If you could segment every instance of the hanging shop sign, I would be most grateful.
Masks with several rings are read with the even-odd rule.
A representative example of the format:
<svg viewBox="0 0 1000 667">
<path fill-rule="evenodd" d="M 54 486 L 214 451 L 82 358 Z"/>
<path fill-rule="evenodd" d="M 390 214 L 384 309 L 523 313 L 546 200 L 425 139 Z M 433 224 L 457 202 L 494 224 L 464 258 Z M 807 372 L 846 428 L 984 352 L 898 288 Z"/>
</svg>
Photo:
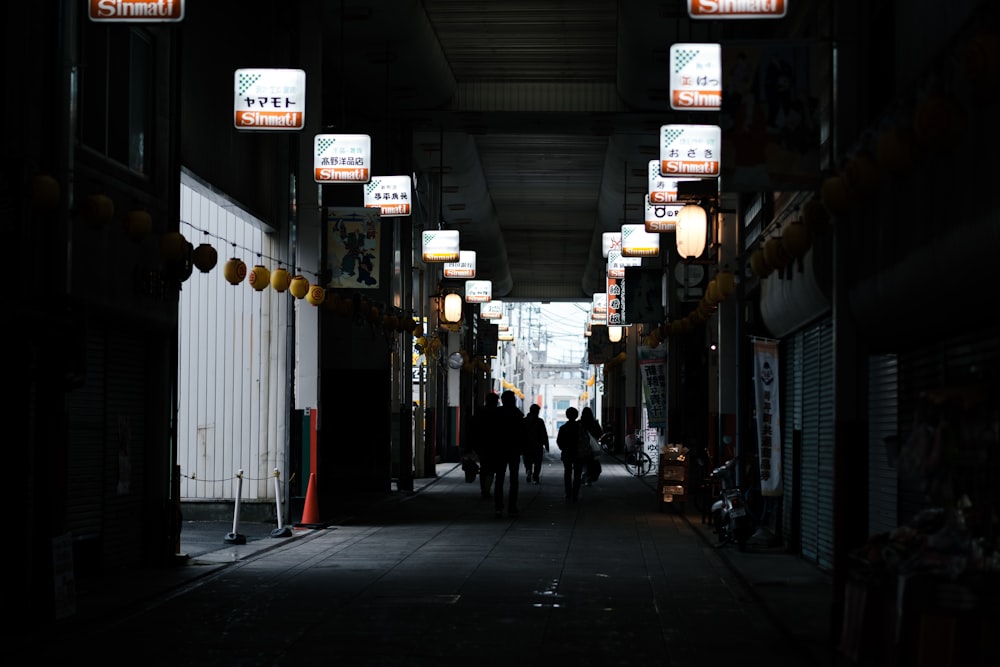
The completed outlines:
<svg viewBox="0 0 1000 667">
<path fill-rule="evenodd" d="M 179 22 L 183 20 L 185 11 L 185 0 L 89 0 L 89 19 L 95 22 L 118 23 L 133 22 L 140 23 L 169 22 Z"/>
<path fill-rule="evenodd" d="M 754 381 L 759 469 L 761 494 L 765 496 L 776 496 L 782 494 L 782 480 L 781 475 L 782 463 L 781 450 L 779 380 L 778 341 L 773 339 L 753 338 L 754 360 Z"/>
<path fill-rule="evenodd" d="M 670 104 L 672 109 L 687 111 L 717 111 L 721 108 L 722 86 L 721 47 L 716 43 L 679 43 L 671 46 L 669 58 L 670 68 Z"/>
<path fill-rule="evenodd" d="M 399 175 L 395 176 L 373 176 L 364 189 L 364 207 L 379 209 L 381 217 L 402 217 L 411 215 L 411 203 L 412 199 L 411 178 L 407 175 Z"/>
<path fill-rule="evenodd" d="M 318 183 L 368 183 L 371 177 L 371 140 L 369 135 L 355 134 L 321 134 L 314 137 L 314 180 Z"/>
<path fill-rule="evenodd" d="M 642 262 L 642 257 L 627 257 L 622 254 L 620 246 L 615 249 L 609 250 L 607 257 L 607 278 L 624 278 L 626 267 L 633 266 L 641 266 Z"/>
<path fill-rule="evenodd" d="M 480 315 L 481 319 L 492 320 L 498 320 L 503 317 L 503 302 L 500 300 L 492 299 L 487 303 L 483 304 L 480 308 Z"/>
<path fill-rule="evenodd" d="M 422 261 L 431 263 L 444 262 L 457 262 L 460 258 L 460 245 L 459 232 L 455 230 L 424 230 L 422 234 Z"/>
<path fill-rule="evenodd" d="M 663 203 L 659 204 L 653 204 L 647 194 L 645 201 L 644 228 L 648 233 L 662 233 L 675 231 L 677 218 L 680 211 L 683 205 L 677 203 L 667 204 Z"/>
<path fill-rule="evenodd" d="M 304 128 L 306 101 L 306 75 L 303 69 L 237 69 L 234 76 L 234 98 L 235 128 L 241 130 L 279 131 L 300 130 Z"/>
<path fill-rule="evenodd" d="M 645 224 L 626 224 L 621 226 L 622 240 L 622 255 L 626 257 L 657 257 L 659 253 L 659 244 L 660 238 L 659 234 L 646 231 Z"/>
<path fill-rule="evenodd" d="M 611 250 L 618 250 L 620 253 L 621 245 L 621 236 L 620 231 L 616 232 L 602 232 L 602 256 L 607 259 Z"/>
<path fill-rule="evenodd" d="M 787 0 L 687 0 L 688 16 L 693 19 L 758 19 L 781 18 L 785 16 L 787 11 Z"/>
<path fill-rule="evenodd" d="M 699 125 L 672 124 L 661 126 L 660 157 L 660 171 L 665 176 L 687 175 L 701 177 L 718 177 L 720 172 L 721 144 L 721 128 L 716 125 Z"/>
<path fill-rule="evenodd" d="M 443 278 L 462 278 L 471 279 L 476 277 L 476 251 L 466 250 L 460 250 L 459 254 L 459 258 L 457 262 L 448 262 L 443 265 Z"/>
<path fill-rule="evenodd" d="M 590 323 L 594 325 L 607 325 L 607 292 L 601 292 L 592 294 L 592 306 Z"/>
<path fill-rule="evenodd" d="M 468 303 L 488 303 L 492 297 L 492 281 L 486 280 L 467 280 L 465 283 L 465 301 Z"/>
</svg>

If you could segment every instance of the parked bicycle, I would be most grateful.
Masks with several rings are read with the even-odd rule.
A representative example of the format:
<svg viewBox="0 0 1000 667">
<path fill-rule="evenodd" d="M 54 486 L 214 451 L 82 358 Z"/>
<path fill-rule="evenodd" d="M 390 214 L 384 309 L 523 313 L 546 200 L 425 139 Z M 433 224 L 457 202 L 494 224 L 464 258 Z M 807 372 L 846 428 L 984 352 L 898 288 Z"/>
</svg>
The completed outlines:
<svg viewBox="0 0 1000 667">
<path fill-rule="evenodd" d="M 615 450 L 614 437 L 613 432 L 607 431 L 598 440 L 602 451 L 606 454 L 613 455 Z"/>
<path fill-rule="evenodd" d="M 651 456 L 647 453 L 644 439 L 641 433 L 637 432 L 626 436 L 626 448 L 624 462 L 627 471 L 634 476 L 639 477 L 643 476 L 650 472 L 653 468 L 653 461 Z"/>
</svg>

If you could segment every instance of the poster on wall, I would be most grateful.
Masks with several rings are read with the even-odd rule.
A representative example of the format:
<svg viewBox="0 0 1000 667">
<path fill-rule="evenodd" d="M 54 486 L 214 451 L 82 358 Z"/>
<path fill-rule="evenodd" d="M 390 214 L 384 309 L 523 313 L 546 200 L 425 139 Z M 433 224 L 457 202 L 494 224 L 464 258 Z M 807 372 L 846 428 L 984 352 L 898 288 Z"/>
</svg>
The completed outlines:
<svg viewBox="0 0 1000 667">
<path fill-rule="evenodd" d="M 380 273 L 380 217 L 378 208 L 332 208 L 327 211 L 326 239 L 327 243 L 327 265 L 332 275 L 326 287 L 334 289 L 375 289 L 379 287 Z"/>
<path fill-rule="evenodd" d="M 754 380 L 757 436 L 760 473 L 761 492 L 763 496 L 777 496 L 782 494 L 779 384 L 778 341 L 771 339 L 753 338 L 754 362 Z"/>
</svg>

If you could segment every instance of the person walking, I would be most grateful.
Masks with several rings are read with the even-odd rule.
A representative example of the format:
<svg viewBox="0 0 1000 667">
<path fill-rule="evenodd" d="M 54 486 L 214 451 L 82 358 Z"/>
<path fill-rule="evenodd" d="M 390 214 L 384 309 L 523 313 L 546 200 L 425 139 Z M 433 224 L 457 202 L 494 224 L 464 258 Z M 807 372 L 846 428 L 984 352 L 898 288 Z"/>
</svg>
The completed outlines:
<svg viewBox="0 0 1000 667">
<path fill-rule="evenodd" d="M 496 417 L 493 425 L 495 436 L 493 443 L 495 447 L 490 459 L 495 462 L 493 495 L 494 499 L 495 517 L 503 517 L 505 476 L 509 469 L 510 479 L 508 487 L 507 510 L 508 516 L 515 516 L 519 514 L 518 500 L 520 463 L 523 450 L 527 442 L 527 431 L 523 413 L 516 405 L 516 395 L 511 390 L 505 390 L 500 396 L 500 404 L 495 413 Z"/>
<path fill-rule="evenodd" d="M 588 406 L 582 409 L 579 420 L 581 427 L 586 432 L 588 443 L 593 453 L 584 464 L 583 480 L 588 487 L 596 478 L 597 472 L 588 470 L 587 467 L 593 465 L 590 461 L 596 458 L 596 452 L 600 449 L 599 440 L 603 434 L 603 430 L 600 424 L 595 417 L 592 409 Z M 589 441 L 593 438 L 593 442 Z"/>
<path fill-rule="evenodd" d="M 526 483 L 540 484 L 539 479 L 544 453 L 548 446 L 548 433 L 544 421 L 539 417 L 540 405 L 532 404 L 525 418 L 527 433 L 527 438 L 523 455 L 523 459 L 526 473 Z"/>
<path fill-rule="evenodd" d="M 578 501 L 581 483 L 586 464 L 586 457 L 581 454 L 579 448 L 581 429 L 581 425 L 577 418 L 580 412 L 573 406 L 567 408 L 565 413 L 567 421 L 558 429 L 556 443 L 561 452 L 561 458 L 564 469 L 565 498 L 573 503 Z"/>
<path fill-rule="evenodd" d="M 499 396 L 494 392 L 490 392 L 485 399 L 485 404 L 472 415 L 469 432 L 471 448 L 475 453 L 479 461 L 480 490 L 482 499 L 490 499 L 494 476 L 494 470 L 497 462 L 493 460 L 497 447 L 497 431 L 494 425 L 499 403 Z"/>
</svg>

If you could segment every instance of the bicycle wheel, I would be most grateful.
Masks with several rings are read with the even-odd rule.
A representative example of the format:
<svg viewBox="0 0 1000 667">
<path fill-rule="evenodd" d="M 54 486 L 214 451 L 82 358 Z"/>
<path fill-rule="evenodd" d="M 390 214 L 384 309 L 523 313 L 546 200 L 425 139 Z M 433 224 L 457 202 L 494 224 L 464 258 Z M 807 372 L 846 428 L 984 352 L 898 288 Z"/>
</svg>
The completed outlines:
<svg viewBox="0 0 1000 667">
<path fill-rule="evenodd" d="M 636 462 L 636 471 L 635 475 L 639 477 L 644 476 L 652 470 L 653 466 L 652 458 L 646 452 L 640 452 Z"/>
<path fill-rule="evenodd" d="M 608 432 L 608 433 L 603 434 L 599 440 L 600 445 L 603 452 L 609 454 L 614 454 L 614 438 L 612 433 Z"/>
</svg>

